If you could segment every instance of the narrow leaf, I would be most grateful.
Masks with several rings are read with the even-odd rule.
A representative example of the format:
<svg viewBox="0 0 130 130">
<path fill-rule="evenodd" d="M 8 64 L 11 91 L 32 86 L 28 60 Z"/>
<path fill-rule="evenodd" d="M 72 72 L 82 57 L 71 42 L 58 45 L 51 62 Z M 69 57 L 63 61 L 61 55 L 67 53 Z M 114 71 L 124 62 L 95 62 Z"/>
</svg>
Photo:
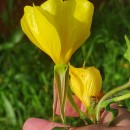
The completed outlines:
<svg viewBox="0 0 130 130">
<path fill-rule="evenodd" d="M 63 127 L 55 127 L 51 130 L 69 130 L 71 128 L 69 127 L 65 127 L 67 128 Z"/>
<path fill-rule="evenodd" d="M 3 102 L 4 108 L 6 112 L 7 117 L 9 120 L 11 124 L 15 126 L 17 121 L 16 122 L 16 117 L 12 106 L 10 102 L 7 98 L 3 92 L 2 91 L 1 95 Z"/>
<path fill-rule="evenodd" d="M 118 113 L 118 110 L 116 109 L 112 109 L 110 106 L 112 102 L 110 103 L 106 106 L 106 111 L 111 112 L 112 116 L 111 120 L 110 120 L 108 125 L 111 125 L 113 120 L 117 117 Z"/>
<path fill-rule="evenodd" d="M 125 34 L 125 39 L 127 44 L 127 48 L 128 46 L 126 53 L 124 55 L 125 59 L 127 59 L 130 63 L 130 41 L 126 35 Z"/>
</svg>

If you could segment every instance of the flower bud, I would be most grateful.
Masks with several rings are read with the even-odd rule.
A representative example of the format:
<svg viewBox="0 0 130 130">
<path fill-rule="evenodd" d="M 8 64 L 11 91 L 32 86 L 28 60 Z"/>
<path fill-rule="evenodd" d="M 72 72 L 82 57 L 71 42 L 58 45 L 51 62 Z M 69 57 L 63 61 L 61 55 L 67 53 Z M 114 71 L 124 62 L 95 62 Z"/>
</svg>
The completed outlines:
<svg viewBox="0 0 130 130">
<path fill-rule="evenodd" d="M 102 78 L 100 72 L 97 68 L 93 67 L 80 68 L 76 68 L 72 66 L 71 65 L 69 70 L 70 78 L 70 85 L 71 89 L 76 96 L 81 100 L 83 104 L 87 107 L 91 105 L 91 97 L 96 97 L 94 98 L 98 97 L 99 94 L 101 90 L 102 82 Z"/>
</svg>

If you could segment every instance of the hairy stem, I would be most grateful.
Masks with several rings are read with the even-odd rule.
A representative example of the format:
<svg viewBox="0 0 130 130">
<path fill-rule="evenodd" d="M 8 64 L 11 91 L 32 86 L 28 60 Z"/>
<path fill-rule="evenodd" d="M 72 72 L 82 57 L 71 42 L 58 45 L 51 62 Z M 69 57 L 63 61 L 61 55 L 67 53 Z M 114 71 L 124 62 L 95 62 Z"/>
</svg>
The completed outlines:
<svg viewBox="0 0 130 130">
<path fill-rule="evenodd" d="M 129 82 L 125 84 L 110 91 L 102 97 L 100 101 L 98 103 L 96 107 L 96 118 L 97 122 L 99 122 L 99 118 L 100 110 L 104 101 L 109 98 L 114 94 L 129 87 L 130 87 L 130 80 Z M 129 97 L 129 95 L 125 96 L 125 94 L 123 98 L 123 96 L 114 98 L 115 102 L 116 101 L 122 100 L 127 98 L 125 97 Z M 114 99 L 111 99 L 111 103 L 113 100 Z M 109 101 L 110 101 L 110 100 L 109 99 Z"/>
</svg>

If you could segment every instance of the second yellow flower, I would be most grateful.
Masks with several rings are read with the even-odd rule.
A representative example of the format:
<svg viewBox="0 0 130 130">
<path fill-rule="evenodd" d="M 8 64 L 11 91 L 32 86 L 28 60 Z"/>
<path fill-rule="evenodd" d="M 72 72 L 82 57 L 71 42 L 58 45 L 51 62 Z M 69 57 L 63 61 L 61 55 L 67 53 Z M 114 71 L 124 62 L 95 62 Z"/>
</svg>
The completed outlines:
<svg viewBox="0 0 130 130">
<path fill-rule="evenodd" d="M 94 67 L 78 68 L 76 68 L 72 66 L 71 65 L 69 69 L 70 79 L 70 86 L 75 95 L 80 99 L 83 104 L 87 107 L 91 105 L 91 97 L 96 97 L 94 98 L 98 97 L 99 94 L 101 90 L 102 82 L 102 78 L 100 73 L 99 70 Z"/>
</svg>

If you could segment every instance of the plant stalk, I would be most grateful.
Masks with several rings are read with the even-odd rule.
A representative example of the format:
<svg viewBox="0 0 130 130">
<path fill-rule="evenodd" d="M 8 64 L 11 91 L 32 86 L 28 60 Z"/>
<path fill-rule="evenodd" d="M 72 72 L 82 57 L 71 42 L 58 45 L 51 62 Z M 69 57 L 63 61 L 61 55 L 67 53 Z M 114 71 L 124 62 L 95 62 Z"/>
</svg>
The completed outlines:
<svg viewBox="0 0 130 130">
<path fill-rule="evenodd" d="M 96 116 L 97 124 L 99 122 L 99 118 L 100 110 L 104 101 L 109 98 L 114 94 L 129 87 L 130 87 L 130 80 L 129 82 L 125 84 L 110 91 L 108 93 L 104 95 L 98 103 L 96 107 Z M 129 94 L 125 96 L 125 95 L 119 97 L 115 97 L 114 100 L 117 101 L 125 99 L 129 97 L 130 95 Z M 112 102 L 113 100 L 114 99 L 109 100 Z"/>
</svg>

